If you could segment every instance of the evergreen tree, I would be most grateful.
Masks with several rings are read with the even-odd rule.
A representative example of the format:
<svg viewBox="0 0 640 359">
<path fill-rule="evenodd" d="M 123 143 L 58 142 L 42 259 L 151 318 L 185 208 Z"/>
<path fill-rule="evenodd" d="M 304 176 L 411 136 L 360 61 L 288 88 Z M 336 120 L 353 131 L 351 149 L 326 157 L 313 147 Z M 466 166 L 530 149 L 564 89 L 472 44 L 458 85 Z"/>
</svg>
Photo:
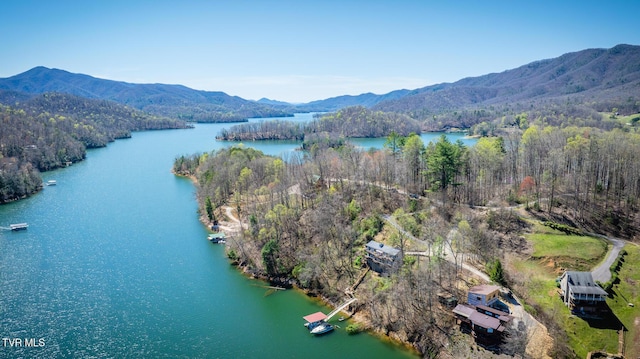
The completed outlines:
<svg viewBox="0 0 640 359">
<path fill-rule="evenodd" d="M 487 263 L 487 269 L 489 276 L 491 280 L 501 285 L 507 284 L 505 279 L 504 276 L 503 268 L 499 259 L 495 259 Z"/>
<path fill-rule="evenodd" d="M 213 221 L 215 220 L 215 216 L 213 212 L 213 207 L 210 196 L 207 196 L 206 199 L 205 203 L 205 207 L 208 219 L 210 220 L 208 221 Z"/>
</svg>

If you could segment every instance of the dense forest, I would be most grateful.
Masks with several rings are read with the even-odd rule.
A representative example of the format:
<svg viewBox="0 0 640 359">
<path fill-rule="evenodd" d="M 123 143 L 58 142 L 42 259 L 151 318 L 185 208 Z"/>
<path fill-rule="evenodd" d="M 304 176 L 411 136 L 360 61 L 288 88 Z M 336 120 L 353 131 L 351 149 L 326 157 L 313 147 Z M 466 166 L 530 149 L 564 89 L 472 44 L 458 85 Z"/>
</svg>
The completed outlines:
<svg viewBox="0 0 640 359">
<path fill-rule="evenodd" d="M 303 140 L 308 137 L 315 138 L 322 136 L 333 138 L 371 138 L 384 137 L 393 132 L 406 136 L 411 133 L 421 133 L 421 124 L 405 115 L 370 110 L 362 106 L 351 106 L 332 113 L 315 115 L 313 121 L 305 124 L 276 120 L 236 125 L 221 131 L 216 138 L 222 140 L 242 141 L 247 140 Z"/>
<path fill-rule="evenodd" d="M 526 245 L 516 229 L 528 226 L 510 212 L 501 209 L 521 202 L 534 216 L 551 219 L 586 231 L 611 234 L 636 241 L 640 240 L 638 209 L 640 194 L 640 162 L 635 158 L 640 151 L 640 134 L 630 129 L 606 131 L 589 127 L 556 127 L 533 121 L 524 125 L 500 130 L 499 136 L 482 138 L 472 147 L 449 142 L 444 135 L 436 143 L 424 144 L 418 135 L 389 134 L 384 150 L 366 151 L 347 144 L 337 148 L 324 147 L 283 160 L 265 155 L 253 149 L 236 146 L 211 153 L 176 158 L 174 172 L 197 178 L 197 196 L 205 221 L 219 220 L 227 215 L 222 209 L 229 206 L 246 226 L 228 245 L 228 255 L 248 271 L 280 285 L 293 284 L 336 302 L 362 275 L 364 243 L 380 236 L 387 226 L 382 217 L 392 214 L 405 230 L 443 252 L 453 227 L 456 234 L 454 254 L 482 264 L 503 260 L 504 253 L 524 251 Z M 414 257 L 405 256 L 403 269 L 393 278 L 373 277 L 366 280 L 357 290 L 361 310 L 374 328 L 412 344 L 423 354 L 435 355 L 444 351 L 454 356 L 457 349 L 447 346 L 455 326 L 435 303 L 435 292 L 444 291 L 459 294 L 456 280 L 458 267 L 432 256 L 426 264 Z M 386 242 L 406 250 L 412 245 L 403 236 L 391 235 Z M 553 350 L 560 356 L 571 355 L 565 341 L 558 339 Z M 520 350 L 515 340 L 506 341 L 504 350 L 514 352 Z M 560 330 L 551 318 L 545 323 L 553 334 Z M 526 279 L 513 274 L 509 279 L 514 286 Z M 480 214 L 468 208 L 495 208 Z"/>
<path fill-rule="evenodd" d="M 43 185 L 38 171 L 45 171 L 64 166 L 84 159 L 88 148 L 102 147 L 119 138 L 131 137 L 131 131 L 178 128 L 186 128 L 185 122 L 150 115 L 109 101 L 86 99 L 70 95 L 51 93 L 32 97 L 0 91 L 0 115 L 0 203 L 6 202 L 22 198 L 39 190 Z"/>
<path fill-rule="evenodd" d="M 274 120 L 270 121 L 262 121 L 237 125 L 231 126 L 230 128 L 221 130 L 216 138 L 220 140 L 231 141 L 275 140 L 304 140 L 304 125 L 290 121 Z"/>
</svg>

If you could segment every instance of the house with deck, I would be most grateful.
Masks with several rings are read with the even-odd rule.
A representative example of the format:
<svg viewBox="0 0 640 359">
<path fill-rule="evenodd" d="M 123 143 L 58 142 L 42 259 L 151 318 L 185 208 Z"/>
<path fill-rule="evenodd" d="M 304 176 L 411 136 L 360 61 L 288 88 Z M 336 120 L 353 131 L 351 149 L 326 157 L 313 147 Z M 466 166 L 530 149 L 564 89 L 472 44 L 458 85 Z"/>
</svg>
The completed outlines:
<svg viewBox="0 0 640 359">
<path fill-rule="evenodd" d="M 499 344 L 502 340 L 502 334 L 511 322 L 513 317 L 503 312 L 483 305 L 476 306 L 467 304 L 458 304 L 453 310 L 461 330 L 470 332 L 477 342 L 484 344 Z"/>
<path fill-rule="evenodd" d="M 594 282 L 591 272 L 565 271 L 560 278 L 560 282 L 561 296 L 566 306 L 575 314 L 598 314 L 608 311 L 608 307 L 606 303 L 607 292 Z"/>
<path fill-rule="evenodd" d="M 402 255 L 400 250 L 396 248 L 382 244 L 372 240 L 366 244 L 365 250 L 365 254 L 367 265 L 374 271 L 383 275 L 388 275 L 397 271 L 402 263 Z"/>
</svg>

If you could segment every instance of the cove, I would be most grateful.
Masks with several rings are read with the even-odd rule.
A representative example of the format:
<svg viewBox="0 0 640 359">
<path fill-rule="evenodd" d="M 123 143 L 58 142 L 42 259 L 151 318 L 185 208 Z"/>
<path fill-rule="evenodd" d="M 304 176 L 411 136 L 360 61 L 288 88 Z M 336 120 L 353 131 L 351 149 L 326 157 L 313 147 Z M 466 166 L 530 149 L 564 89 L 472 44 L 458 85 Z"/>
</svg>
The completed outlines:
<svg viewBox="0 0 640 359">
<path fill-rule="evenodd" d="M 30 198 L 0 207 L 0 226 L 23 222 L 29 223 L 29 229 L 21 232 L 0 231 L 0 337 L 45 344 L 38 346 L 0 346 L 0 357 L 193 358 L 324 358 L 328 357 L 405 358 L 416 357 L 411 352 L 367 334 L 349 336 L 342 328 L 322 337 L 312 337 L 303 326 L 302 316 L 320 310 L 328 313 L 330 309 L 294 290 L 279 291 L 268 296 L 262 282 L 245 278 L 226 258 L 222 246 L 213 245 L 206 240 L 206 230 L 198 220 L 193 183 L 169 173 L 174 159 L 178 155 L 209 151 L 231 145 L 213 139 L 223 124 L 197 124 L 194 129 L 134 133 L 131 139 L 119 140 L 104 148 L 89 151 L 86 160 L 64 169 L 43 173 L 44 180 L 57 179 L 57 186 L 50 186 Z M 274 156 L 293 151 L 297 143 L 247 143 Z"/>
</svg>

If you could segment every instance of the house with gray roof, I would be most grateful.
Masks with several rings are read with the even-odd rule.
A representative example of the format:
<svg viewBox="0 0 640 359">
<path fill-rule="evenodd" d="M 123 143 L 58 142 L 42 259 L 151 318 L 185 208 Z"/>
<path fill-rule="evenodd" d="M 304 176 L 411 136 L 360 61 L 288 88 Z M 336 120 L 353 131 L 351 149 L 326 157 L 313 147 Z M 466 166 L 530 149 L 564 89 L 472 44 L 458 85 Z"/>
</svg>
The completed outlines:
<svg viewBox="0 0 640 359">
<path fill-rule="evenodd" d="M 596 314 L 607 310 L 606 299 L 608 293 L 594 282 L 591 272 L 565 271 L 560 278 L 560 284 L 561 294 L 563 301 L 574 314 Z"/>
<path fill-rule="evenodd" d="M 382 244 L 373 240 L 366 244 L 365 251 L 367 265 L 374 271 L 383 275 L 388 275 L 398 270 L 402 263 L 402 255 L 399 249 Z"/>
</svg>

